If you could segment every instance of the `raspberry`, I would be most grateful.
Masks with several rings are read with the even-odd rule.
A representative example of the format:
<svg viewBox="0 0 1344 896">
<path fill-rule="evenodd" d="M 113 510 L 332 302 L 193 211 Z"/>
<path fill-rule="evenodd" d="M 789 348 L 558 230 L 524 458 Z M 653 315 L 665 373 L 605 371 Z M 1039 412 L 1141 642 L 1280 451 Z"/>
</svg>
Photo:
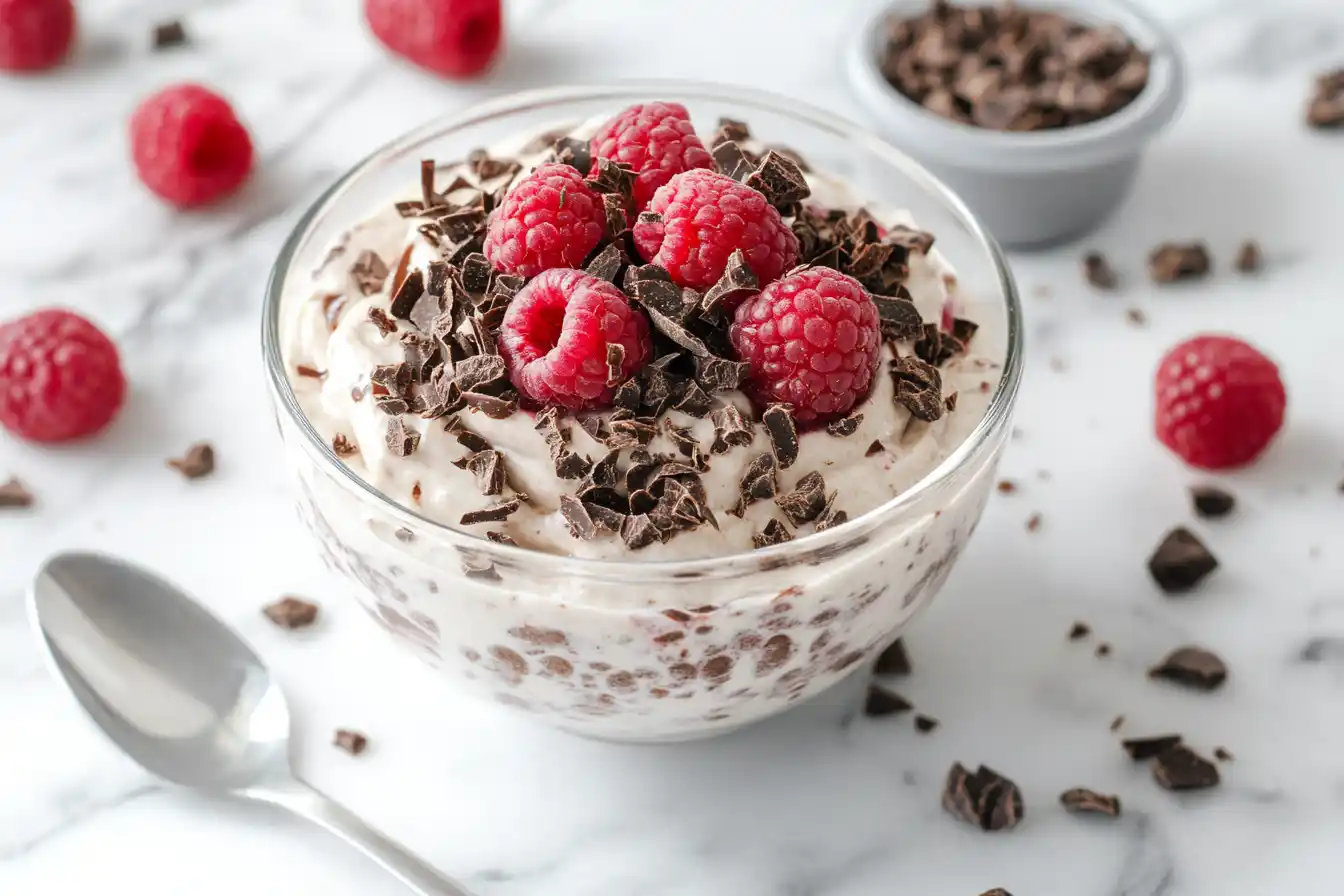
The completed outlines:
<svg viewBox="0 0 1344 896">
<path fill-rule="evenodd" d="M 132 115 L 130 127 L 133 160 L 141 181 L 152 191 L 169 202 L 184 208 L 206 204 L 236 190 L 249 175 L 253 160 L 253 149 L 250 137 L 226 100 L 204 87 L 194 84 L 181 84 L 164 89 L 141 103 Z"/>
<path fill-rule="evenodd" d="M 666 268 L 676 284 L 701 290 L 711 286 L 722 276 L 732 251 L 740 249 L 763 286 L 796 264 L 799 248 L 797 238 L 761 193 L 716 172 L 697 169 L 676 175 L 656 192 L 648 210 L 662 216 L 662 221 L 637 222 L 633 232 L 635 244 L 646 260 Z"/>
<path fill-rule="evenodd" d="M 603 203 L 577 170 L 567 164 L 543 164 L 512 187 L 501 206 L 492 216 L 483 250 L 496 270 L 531 277 L 551 268 L 575 268 L 582 265 L 604 235 L 606 219 Z"/>
<path fill-rule="evenodd" d="M 491 64 L 499 48 L 503 28 L 500 0 L 364 0 L 365 17 L 374 35 L 390 50 L 428 71 L 454 78 L 466 78 L 480 73 Z"/>
<path fill-rule="evenodd" d="M 54 67 L 66 58 L 73 43 L 76 27 L 76 13 L 72 0 L 0 0 L 0 70 L 19 72 L 34 72 Z"/>
<path fill-rule="evenodd" d="M 541 405 L 557 404 L 572 409 L 597 408 L 609 405 L 618 384 L 643 367 L 652 352 L 648 321 L 612 283 L 579 270 L 551 269 L 540 274 L 520 291 L 509 305 L 501 327 L 499 350 L 509 367 L 514 385 L 529 398 Z M 624 350 L 617 377 L 608 376 L 608 345 L 618 345 Z"/>
<path fill-rule="evenodd" d="M 758 404 L 781 402 L 792 406 L 795 419 L 801 424 L 819 424 L 844 416 L 869 394 L 880 359 L 880 328 L 877 307 L 859 281 L 829 268 L 813 266 L 776 281 L 738 306 L 728 334 L 739 358 L 750 365 L 749 392 Z"/>
<path fill-rule="evenodd" d="M 124 399 L 126 385 L 115 344 L 89 321 L 70 311 L 49 308 L 0 325 L 0 424 L 18 436 L 37 442 L 59 442 L 90 435 L 104 428 L 116 415 Z"/>
<path fill-rule="evenodd" d="M 687 170 L 713 167 L 712 158 L 695 132 L 686 108 L 680 104 L 656 102 L 628 108 L 602 126 L 592 138 L 591 152 L 594 159 L 605 158 L 629 165 L 637 174 L 634 190 L 635 212 L 643 211 L 652 199 L 656 191 L 677 174 Z M 595 163 L 591 174 L 596 174 L 597 168 Z"/>
<path fill-rule="evenodd" d="M 1174 346 L 1161 361 L 1155 377 L 1156 408 L 1155 423 L 1157 438 L 1190 465 L 1211 471 L 1242 466 L 1254 460 L 1268 445 L 1283 424 L 1286 401 L 1285 389 L 1275 364 L 1249 344 L 1230 336 L 1200 335 Z"/>
</svg>

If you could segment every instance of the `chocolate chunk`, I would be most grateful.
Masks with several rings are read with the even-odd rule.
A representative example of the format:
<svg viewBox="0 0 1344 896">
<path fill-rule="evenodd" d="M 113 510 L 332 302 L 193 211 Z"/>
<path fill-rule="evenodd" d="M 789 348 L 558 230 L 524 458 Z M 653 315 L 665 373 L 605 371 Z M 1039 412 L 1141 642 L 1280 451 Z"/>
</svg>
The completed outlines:
<svg viewBox="0 0 1344 896">
<path fill-rule="evenodd" d="M 294 596 L 285 596 L 278 601 L 263 607 L 263 613 L 268 619 L 279 627 L 292 630 L 305 628 L 313 624 L 318 616 L 319 608 L 317 604 Z"/>
<path fill-rule="evenodd" d="M 1091 633 L 1090 627 L 1085 622 L 1077 621 L 1073 623 L 1068 635 L 1068 640 L 1075 641 L 1086 639 Z"/>
<path fill-rule="evenodd" d="M 189 39 L 183 23 L 179 20 L 172 20 L 155 25 L 151 38 L 151 50 L 158 51 L 179 47 L 189 43 Z"/>
<path fill-rule="evenodd" d="M 1153 777 L 1160 787 L 1172 791 L 1181 791 L 1211 788 L 1220 783 L 1220 775 L 1216 766 L 1184 745 L 1174 745 L 1157 756 L 1152 768 Z"/>
<path fill-rule="evenodd" d="M 1235 261 L 1235 267 L 1240 273 L 1250 274 L 1258 272 L 1261 268 L 1263 263 L 1262 254 L 1259 246 L 1255 241 L 1247 240 L 1239 247 Z"/>
<path fill-rule="evenodd" d="M 612 533 L 617 534 L 622 533 L 626 514 L 603 505 L 591 502 L 584 502 L 584 507 L 590 518 L 599 529 Z"/>
<path fill-rule="evenodd" d="M 633 204 L 633 193 L 635 174 L 629 165 L 605 158 L 595 159 L 596 174 L 586 181 L 598 193 L 620 195 L 628 208 Z"/>
<path fill-rule="evenodd" d="M 1104 658 L 1110 655 L 1112 649 L 1109 643 L 1104 642 L 1097 644 L 1094 652 L 1098 658 Z"/>
<path fill-rule="evenodd" d="M 460 267 L 460 278 L 463 291 L 474 301 L 478 301 L 483 298 L 490 285 L 492 270 L 489 262 L 483 254 L 474 253 L 467 256 L 463 261 Z"/>
<path fill-rule="evenodd" d="M 902 224 L 897 224 L 887 229 L 887 233 L 883 239 L 889 244 L 903 248 L 910 252 L 916 252 L 922 255 L 927 255 L 931 250 L 935 242 L 934 234 Z"/>
<path fill-rule="evenodd" d="M 827 425 L 826 430 L 830 435 L 838 437 L 847 437 L 856 432 L 864 417 L 863 413 L 855 412 L 846 417 L 833 421 Z"/>
<path fill-rule="evenodd" d="M 295 370 L 296 374 L 301 377 L 319 379 L 325 379 L 326 373 L 320 370 L 309 365 L 301 364 L 297 364 Z"/>
<path fill-rule="evenodd" d="M 1190 494 L 1194 511 L 1199 517 L 1207 519 L 1221 518 L 1231 514 L 1235 507 L 1235 497 L 1230 492 L 1214 486 L 1204 485 L 1190 487 Z"/>
<path fill-rule="evenodd" d="M 374 324 L 379 331 L 380 335 L 385 336 L 397 331 L 398 327 L 396 323 L 381 308 L 375 307 L 369 307 L 368 312 L 369 320 Z"/>
<path fill-rule="evenodd" d="M 894 715 L 910 711 L 914 708 L 910 702 L 898 694 L 874 683 L 870 684 L 864 706 L 864 714 L 870 717 L 882 717 Z"/>
<path fill-rule="evenodd" d="M 1153 249 L 1148 255 L 1148 267 L 1150 278 L 1156 283 L 1163 284 L 1186 280 L 1204 278 L 1211 270 L 1211 258 L 1204 244 L 1197 242 L 1191 243 L 1164 243 Z"/>
<path fill-rule="evenodd" d="M 753 162 L 749 155 L 742 149 L 738 142 L 731 140 L 724 140 L 713 147 L 711 153 L 717 167 L 722 174 L 736 181 L 742 181 L 752 174 Z"/>
<path fill-rule="evenodd" d="M 618 343 L 607 343 L 606 350 L 607 380 L 605 385 L 616 386 L 621 382 L 622 367 L 625 357 L 625 351 L 624 346 Z"/>
<path fill-rule="evenodd" d="M 753 430 L 736 405 L 728 404 L 711 411 L 710 418 L 714 427 L 714 439 L 710 449 L 712 454 L 725 454 L 733 447 L 750 445 L 754 438 Z"/>
<path fill-rule="evenodd" d="M 394 203 L 394 206 L 401 218 L 414 218 L 419 217 L 425 212 L 426 208 L 423 202 L 418 200 L 406 200 Z"/>
<path fill-rule="evenodd" d="M 1148 568 L 1153 579 L 1163 592 L 1170 595 L 1181 594 L 1191 591 L 1208 575 L 1218 568 L 1218 561 L 1192 532 L 1183 527 L 1177 527 L 1168 533 L 1148 561 Z"/>
<path fill-rule="evenodd" d="M 460 524 L 465 526 L 486 522 L 502 522 L 519 509 L 521 502 L 519 498 L 515 497 L 496 502 L 481 509 L 464 513 L 460 519 Z"/>
<path fill-rule="evenodd" d="M 771 518 L 760 532 L 753 534 L 753 543 L 756 549 L 769 547 L 791 541 L 792 537 L 785 525 L 777 519 Z"/>
<path fill-rule="evenodd" d="M 203 442 L 192 445 L 183 457 L 170 459 L 167 462 L 168 466 L 176 470 L 188 479 L 198 479 L 209 475 L 215 470 L 215 455 L 213 447 L 208 443 Z"/>
<path fill-rule="evenodd" d="M 942 795 L 942 805 L 944 810 L 961 820 L 987 831 L 1011 830 L 1022 819 L 1024 810 L 1021 793 L 1016 784 L 983 764 L 973 774 L 959 763 L 954 763 L 948 773 Z"/>
<path fill-rule="evenodd" d="M 505 177 L 510 177 L 521 170 L 521 163 L 514 159 L 492 158 L 485 149 L 477 149 L 469 153 L 466 161 L 469 168 L 479 181 L 483 182 L 492 181 Z"/>
<path fill-rule="evenodd" d="M 747 297 L 759 291 L 759 280 L 746 262 L 744 254 L 741 250 L 734 250 L 730 256 L 724 272 L 717 281 L 704 295 L 701 305 L 702 310 L 707 314 L 716 313 L 720 308 L 730 304 L 734 307 Z"/>
<path fill-rule="evenodd" d="M 411 385 L 412 377 L 410 366 L 406 363 L 402 363 L 376 366 L 370 374 L 370 382 L 385 391 L 385 393 L 396 397 L 402 397 L 406 395 Z M 379 394 L 375 389 L 375 394 Z"/>
<path fill-rule="evenodd" d="M 608 236 L 615 239 L 626 233 L 629 229 L 626 200 L 622 196 L 613 194 L 602 194 L 607 231 Z"/>
<path fill-rule="evenodd" d="M 1115 290 L 1118 286 L 1118 276 L 1105 256 L 1101 252 L 1094 251 L 1086 254 L 1083 260 L 1084 275 L 1088 283 L 1093 287 L 1100 290 Z"/>
<path fill-rule="evenodd" d="M 470 391 L 485 394 L 493 394 L 501 392 L 508 387 L 507 368 L 502 358 L 497 355 L 479 355 L 461 360 L 454 368 L 454 381 L 464 393 Z"/>
<path fill-rule="evenodd" d="M 1000 888 L 994 888 L 979 895 L 981 896 L 1013 896 L 1006 889 Z"/>
<path fill-rule="evenodd" d="M 776 462 L 772 454 L 761 454 L 748 463 L 740 479 L 740 491 L 745 504 L 749 504 L 756 500 L 765 500 L 774 497 L 777 489 L 776 478 Z"/>
<path fill-rule="evenodd" d="M 680 394 L 671 406 L 676 410 L 696 418 L 703 418 L 709 415 L 715 406 L 713 399 L 695 381 L 688 381 L 681 387 Z"/>
<path fill-rule="evenodd" d="M 356 731 L 345 729 L 339 729 L 334 733 L 333 744 L 351 754 L 357 756 L 361 754 L 366 750 L 368 741 L 365 735 Z"/>
<path fill-rule="evenodd" d="M 936 718 L 921 714 L 917 714 L 914 718 L 914 727 L 920 733 L 931 733 L 939 727 L 940 723 Z"/>
<path fill-rule="evenodd" d="M 1119 798 L 1113 795 L 1106 795 L 1084 788 L 1075 788 L 1062 792 L 1060 801 L 1067 811 L 1076 814 L 1097 814 L 1113 817 L 1119 817 L 1121 813 L 1121 806 Z"/>
<path fill-rule="evenodd" d="M 811 195 L 811 191 L 801 170 L 795 162 L 773 150 L 768 150 L 755 169 L 745 179 L 742 183 L 761 192 L 770 204 L 778 207 L 805 200 Z"/>
<path fill-rule="evenodd" d="M 388 267 L 381 257 L 371 250 L 366 249 L 361 252 L 348 272 L 363 295 L 371 295 L 380 291 L 390 272 Z"/>
<path fill-rule="evenodd" d="M 884 445 L 878 440 L 874 440 L 865 451 L 865 457 L 871 457 L 885 453 L 886 450 Z"/>
<path fill-rule="evenodd" d="M 0 485 L 0 508 L 22 508 L 31 507 L 35 501 L 35 497 L 18 478 L 11 477 L 8 481 Z"/>
<path fill-rule="evenodd" d="M 484 496 L 496 496 L 501 494 L 505 483 L 505 472 L 503 455 L 494 450 L 488 449 L 476 452 L 465 460 L 464 467 L 476 477 L 478 487 Z"/>
<path fill-rule="evenodd" d="M 645 513 L 627 515 L 622 522 L 620 534 L 627 547 L 631 550 L 638 550 L 660 540 L 659 530 Z"/>
<path fill-rule="evenodd" d="M 821 513 L 826 504 L 825 483 L 821 474 L 814 470 L 801 478 L 794 490 L 776 497 L 775 502 L 788 519 L 796 526 L 815 520 Z"/>
<path fill-rule="evenodd" d="M 616 407 L 636 412 L 641 407 L 641 385 L 633 378 L 621 384 L 617 389 L 613 398 L 613 403 Z"/>
<path fill-rule="evenodd" d="M 737 391 L 748 377 L 750 368 L 747 363 L 710 356 L 699 356 L 694 358 L 695 381 L 708 393 Z"/>
<path fill-rule="evenodd" d="M 399 457 L 408 457 L 417 449 L 421 437 L 419 432 L 408 428 L 403 420 L 399 417 L 394 417 L 388 421 L 385 438 L 387 447 L 392 454 Z"/>
<path fill-rule="evenodd" d="M 897 358 L 890 362 L 890 372 L 895 388 L 895 401 L 908 409 L 914 418 L 929 422 L 939 420 L 945 411 L 942 395 L 942 384 L 940 372 L 933 365 L 914 357 L 905 356 Z"/>
<path fill-rule="evenodd" d="M 712 141 L 712 145 L 716 145 L 720 142 L 727 140 L 741 142 L 752 139 L 748 125 L 744 121 L 723 117 L 718 120 L 718 129 Z"/>
<path fill-rule="evenodd" d="M 1130 738 L 1122 741 L 1122 746 L 1131 759 L 1137 761 L 1144 761 L 1155 757 L 1167 750 L 1177 746 L 1183 741 L 1180 735 L 1163 735 L 1140 738 Z"/>
<path fill-rule="evenodd" d="M 1344 127 L 1344 69 L 1339 69 L 1318 76 L 1315 82 L 1314 91 L 1308 103 L 1306 119 L 1310 127 L 1323 130 Z"/>
<path fill-rule="evenodd" d="M 569 495 L 561 495 L 559 501 L 561 514 L 566 524 L 567 529 L 574 538 L 582 540 L 590 540 L 596 537 L 599 530 L 583 503 L 576 497 Z"/>
<path fill-rule="evenodd" d="M 899 638 L 880 653 L 874 664 L 873 670 L 874 674 L 882 676 L 900 676 L 909 675 L 911 671 L 911 665 L 902 640 Z"/>
<path fill-rule="evenodd" d="M 1234 760 L 1233 754 L 1225 748 L 1220 746 L 1215 748 L 1213 752 L 1214 758 L 1220 762 L 1229 762 Z"/>
<path fill-rule="evenodd" d="M 1212 691 L 1221 686 L 1227 678 L 1227 669 L 1220 657 L 1208 650 L 1193 646 L 1185 646 L 1172 651 L 1160 664 L 1150 669 L 1148 674 L 1152 678 L 1170 681 L 1204 691 Z"/>
<path fill-rule="evenodd" d="M 816 520 L 814 531 L 822 532 L 848 521 L 848 514 L 843 510 L 834 507 L 838 492 L 832 492 L 826 499 L 823 509 Z"/>
<path fill-rule="evenodd" d="M 596 255 L 588 263 L 585 269 L 586 272 L 601 279 L 616 283 L 625 261 L 622 251 L 616 243 L 609 243 Z"/>
<path fill-rule="evenodd" d="M 517 542 L 507 535 L 497 531 L 486 531 L 486 539 L 494 543 L 510 546 L 517 546 Z"/>
<path fill-rule="evenodd" d="M 554 142 L 553 155 L 556 162 L 570 165 L 576 169 L 586 178 L 592 167 L 592 159 L 589 141 L 569 136 L 564 136 Z"/>
<path fill-rule="evenodd" d="M 796 425 L 789 407 L 781 404 L 772 404 L 762 413 L 762 421 L 770 441 L 778 469 L 787 469 L 796 461 L 799 451 L 799 441 Z"/>
<path fill-rule="evenodd" d="M 358 453 L 358 448 L 349 438 L 342 434 L 336 434 L 332 440 L 332 448 L 338 457 L 347 457 Z"/>
</svg>

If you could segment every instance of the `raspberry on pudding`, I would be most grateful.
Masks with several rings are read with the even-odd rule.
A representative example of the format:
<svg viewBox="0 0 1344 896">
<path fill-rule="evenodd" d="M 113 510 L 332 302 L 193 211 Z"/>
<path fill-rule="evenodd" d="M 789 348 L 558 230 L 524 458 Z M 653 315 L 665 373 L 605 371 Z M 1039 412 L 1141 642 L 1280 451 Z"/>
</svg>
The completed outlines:
<svg viewBox="0 0 1344 896">
<path fill-rule="evenodd" d="M 602 201 L 574 167 L 558 164 L 543 164 L 512 187 L 492 217 L 484 244 L 484 254 L 496 270 L 531 278 L 551 268 L 569 268 L 581 265 L 602 238 L 606 221 Z"/>
<path fill-rule="evenodd" d="M 591 140 L 591 152 L 594 159 L 607 159 L 630 167 L 635 176 L 633 195 L 635 212 L 644 211 L 656 192 L 675 175 L 693 169 L 713 168 L 713 160 L 695 131 L 686 108 L 678 103 L 653 102 L 630 107 L 601 126 Z M 590 171 L 591 176 L 599 173 L 596 160 Z"/>
</svg>

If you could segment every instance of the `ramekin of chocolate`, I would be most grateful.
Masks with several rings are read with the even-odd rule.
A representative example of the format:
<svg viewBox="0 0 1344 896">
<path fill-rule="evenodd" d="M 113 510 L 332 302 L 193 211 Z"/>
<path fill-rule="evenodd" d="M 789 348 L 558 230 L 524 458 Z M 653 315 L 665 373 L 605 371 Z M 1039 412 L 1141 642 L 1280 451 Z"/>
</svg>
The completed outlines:
<svg viewBox="0 0 1344 896">
<path fill-rule="evenodd" d="M 896 0 L 861 19 L 846 50 L 851 83 L 878 129 L 945 179 L 986 222 L 1003 246 L 1022 249 L 1048 246 L 1080 237 L 1100 224 L 1120 203 L 1134 182 L 1145 147 L 1177 116 L 1185 91 L 1185 65 L 1174 39 L 1156 22 L 1126 0 L 1058 0 L 1030 4 Z"/>
</svg>

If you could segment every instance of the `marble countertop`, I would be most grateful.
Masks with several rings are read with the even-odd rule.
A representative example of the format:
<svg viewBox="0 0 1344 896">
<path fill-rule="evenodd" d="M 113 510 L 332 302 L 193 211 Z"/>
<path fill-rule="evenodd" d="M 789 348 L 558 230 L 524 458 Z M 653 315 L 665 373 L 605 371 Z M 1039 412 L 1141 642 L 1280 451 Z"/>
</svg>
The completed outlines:
<svg viewBox="0 0 1344 896">
<path fill-rule="evenodd" d="M 1344 60 L 1344 10 L 1333 0 L 1148 0 L 1180 35 L 1192 64 L 1193 90 L 1181 122 L 1155 146 L 1126 208 L 1087 244 L 1106 250 L 1126 280 L 1120 293 L 1099 295 L 1081 283 L 1078 246 L 1013 259 L 1029 314 L 1029 372 L 1004 472 L 1020 486 L 996 499 L 944 593 L 906 638 L 916 669 L 900 689 L 943 724 L 924 736 L 908 722 L 858 719 L 838 696 L 739 735 L 693 746 L 626 748 L 576 740 L 454 696 L 412 658 L 399 655 L 338 592 L 291 513 L 257 347 L 262 278 L 299 210 L 323 185 L 391 134 L 481 98 L 526 87 L 634 76 L 684 76 L 764 86 L 860 118 L 835 55 L 861 0 L 831 2 L 542 0 L 512 3 L 509 54 L 488 79 L 463 87 L 438 82 L 390 61 L 361 27 L 356 4 L 316 0 L 86 1 L 84 43 L 74 65 L 45 78 L 0 82 L 0 319 L 53 303 L 81 308 L 118 337 L 135 387 L 130 406 L 110 434 L 91 444 L 43 451 L 0 437 L 0 479 L 17 474 L 40 496 L 36 509 L 0 518 L 0 893 L 370 894 L 400 892 L 382 873 L 322 833 L 265 808 L 207 801 L 154 786 L 90 730 L 42 668 L 23 616 L 22 592 L 40 559 L 59 548 L 89 548 L 127 554 L 189 587 L 246 634 L 282 677 L 304 737 L 298 762 L 308 779 L 487 896 L 976 894 L 999 885 L 1019 896 L 1213 896 L 1217 894 L 1339 894 L 1344 883 L 1344 496 L 1344 436 L 1334 344 L 1344 321 L 1344 139 L 1307 131 L 1300 121 L 1311 75 Z M 1184 488 L 1196 479 L 1151 439 L 1149 373 L 1165 346 L 1206 328 L 1244 333 L 1281 361 L 1291 397 L 1287 430 L 1262 463 L 1225 481 L 1242 500 L 1236 518 L 1193 524 Z M 169 213 L 139 188 L 125 159 L 124 123 L 135 102 L 159 84 L 191 77 L 224 89 L 253 129 L 262 161 L 246 194 L 205 215 Z M 1220 790 L 1177 798 L 1125 759 L 1107 725 L 1121 712 L 1129 735 L 1181 731 L 1201 751 L 1232 750 Z M 1028 817 L 1016 831 L 989 836 L 955 822 L 938 808 L 940 782 L 952 760 L 993 765 L 1023 786 Z M 1146 555 L 1175 523 L 1194 525 L 1225 565 L 1196 597 L 1163 599 L 1143 570 Z M 1216 275 L 1198 287 L 1155 289 L 1141 276 L 1145 250 L 1164 238 L 1206 238 L 1219 261 Z M 1148 681 L 1144 669 L 1182 643 L 1206 644 L 1228 659 L 1232 677 L 1218 693 L 1200 695 Z M 297 639 L 268 625 L 257 608 L 284 591 L 311 595 L 328 607 L 321 628 Z M 1055 799 L 1078 784 L 1120 794 L 1126 811 L 1116 822 L 1068 817 Z M 185 483 L 163 461 L 201 438 L 215 443 L 221 464 L 213 479 Z M 185 11 L 195 48 L 153 56 L 144 49 L 152 23 Z M 1268 267 L 1252 279 L 1231 272 L 1230 257 L 1245 236 L 1264 244 Z M 328 745 L 337 725 L 367 731 L 371 750 L 355 759 Z M 1093 626 L 1093 644 L 1066 641 L 1076 618 Z"/>
</svg>

